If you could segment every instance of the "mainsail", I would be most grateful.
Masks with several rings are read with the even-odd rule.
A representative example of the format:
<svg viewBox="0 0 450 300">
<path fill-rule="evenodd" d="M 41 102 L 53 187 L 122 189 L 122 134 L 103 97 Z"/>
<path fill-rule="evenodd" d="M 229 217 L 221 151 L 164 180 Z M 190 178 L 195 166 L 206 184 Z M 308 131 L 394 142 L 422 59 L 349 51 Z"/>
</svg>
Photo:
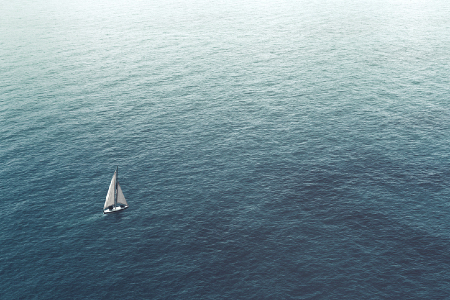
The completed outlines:
<svg viewBox="0 0 450 300">
<path fill-rule="evenodd" d="M 116 179 L 116 172 L 115 172 L 111 181 L 108 192 L 106 196 L 106 200 L 104 205 L 104 209 L 110 206 L 113 206 L 114 204 L 115 191 Z"/>
<path fill-rule="evenodd" d="M 119 183 L 117 183 L 117 203 L 123 204 L 128 206 L 128 203 L 127 203 L 123 193 L 122 191 Z"/>
</svg>

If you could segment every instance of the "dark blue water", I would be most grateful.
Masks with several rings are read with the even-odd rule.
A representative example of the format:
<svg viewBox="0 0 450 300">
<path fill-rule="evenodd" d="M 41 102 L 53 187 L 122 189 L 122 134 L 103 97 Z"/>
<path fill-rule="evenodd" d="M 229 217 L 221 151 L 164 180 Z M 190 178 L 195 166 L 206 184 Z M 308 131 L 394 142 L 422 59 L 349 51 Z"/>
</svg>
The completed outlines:
<svg viewBox="0 0 450 300">
<path fill-rule="evenodd" d="M 2 299 L 442 299 L 450 298 L 450 79 L 450 4 L 446 1 L 246 1 L 74 1 L 19 1 L 3 4 L 0 21 L 0 184 L 2 211 L 0 222 L 0 290 Z M 115 166 L 130 209 L 117 214 L 102 215 L 102 207 Z"/>
</svg>

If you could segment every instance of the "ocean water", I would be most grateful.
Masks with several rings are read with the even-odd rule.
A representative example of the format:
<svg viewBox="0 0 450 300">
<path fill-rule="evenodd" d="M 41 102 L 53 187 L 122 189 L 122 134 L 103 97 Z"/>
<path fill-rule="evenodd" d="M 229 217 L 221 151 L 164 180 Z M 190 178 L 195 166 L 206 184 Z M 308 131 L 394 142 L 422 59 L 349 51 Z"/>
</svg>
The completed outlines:
<svg viewBox="0 0 450 300">
<path fill-rule="evenodd" d="M 450 2 L 442 0 L 354 0 L 206 1 L 202 0 L 138 1 L 110 0 L 88 1 L 36 1 L 18 0 L 2 4 L 0 23 L 0 182 L 2 213 L 0 219 L 0 299 L 450 299 Z M 131 208 L 117 214 L 101 214 L 108 186 L 117 165 L 119 169 L 119 180 Z"/>
</svg>

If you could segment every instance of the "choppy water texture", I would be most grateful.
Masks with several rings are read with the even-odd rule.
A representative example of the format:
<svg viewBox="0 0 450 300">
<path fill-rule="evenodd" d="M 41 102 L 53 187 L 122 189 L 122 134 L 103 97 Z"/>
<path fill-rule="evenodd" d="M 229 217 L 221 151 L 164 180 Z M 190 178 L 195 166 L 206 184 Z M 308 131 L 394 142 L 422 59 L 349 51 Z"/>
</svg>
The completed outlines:
<svg viewBox="0 0 450 300">
<path fill-rule="evenodd" d="M 21 0 L 3 4 L 0 21 L 0 158 L 1 224 L 0 289 L 2 299 L 407 299 L 441 299 L 450 297 L 450 150 L 449 76 L 450 72 L 450 3 L 442 0 L 420 1 L 381 0 L 313 1 L 120 1 L 29 1 Z M 119 166 L 119 181 L 131 207 L 118 215 L 102 215 L 102 207 L 115 166 Z"/>
</svg>

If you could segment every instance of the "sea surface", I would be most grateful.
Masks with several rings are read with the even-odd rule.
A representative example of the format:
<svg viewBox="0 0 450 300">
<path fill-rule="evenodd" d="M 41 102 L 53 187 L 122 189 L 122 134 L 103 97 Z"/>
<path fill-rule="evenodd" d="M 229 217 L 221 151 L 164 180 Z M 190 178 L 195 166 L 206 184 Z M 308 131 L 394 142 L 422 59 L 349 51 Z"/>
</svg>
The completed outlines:
<svg viewBox="0 0 450 300">
<path fill-rule="evenodd" d="M 446 0 L 281 0 L 277 1 L 135 0 L 68 1 L 18 0 L 1 3 L 0 24 L 0 299 L 450 299 L 450 2 Z M 130 207 L 121 213 L 105 215 L 101 212 L 115 167 L 119 167 L 119 180 Z"/>
</svg>

